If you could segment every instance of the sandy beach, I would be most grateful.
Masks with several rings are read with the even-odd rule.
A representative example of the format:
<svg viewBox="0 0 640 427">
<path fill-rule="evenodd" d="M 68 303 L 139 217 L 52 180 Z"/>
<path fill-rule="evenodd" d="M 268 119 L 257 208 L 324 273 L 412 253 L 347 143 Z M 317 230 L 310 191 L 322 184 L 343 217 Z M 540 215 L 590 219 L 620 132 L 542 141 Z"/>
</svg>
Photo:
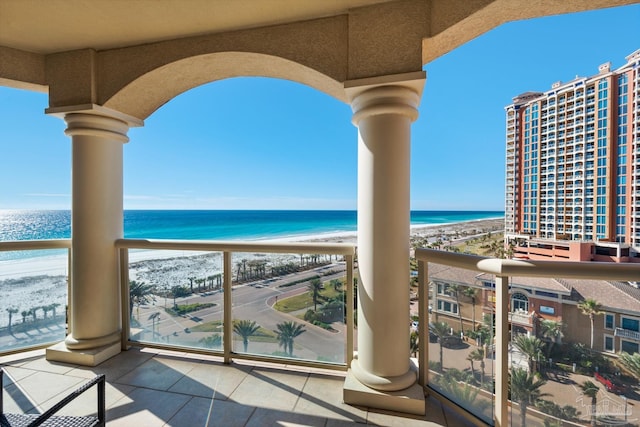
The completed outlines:
<svg viewBox="0 0 640 427">
<path fill-rule="evenodd" d="M 22 311 L 48 304 L 57 303 L 64 307 L 67 298 L 66 279 L 68 268 L 66 255 L 58 255 L 0 262 L 0 293 L 3 297 L 0 306 L 0 325 L 8 324 L 8 308 L 16 308 L 20 311 L 13 318 L 18 320 Z M 129 255 L 130 263 L 130 280 L 135 280 L 154 285 L 161 289 L 169 289 L 175 285 L 190 286 L 192 282 L 197 290 L 198 280 L 202 286 L 213 281 L 216 275 L 222 273 L 222 253 L 168 250 L 132 250 Z M 452 241 L 461 238 L 489 232 L 503 231 L 504 218 L 497 218 L 456 223 L 427 225 L 415 225 L 411 227 L 411 241 L 426 244 L 438 241 Z M 284 265 L 289 262 L 296 263 L 301 261 L 299 254 L 275 254 L 233 253 L 232 262 L 235 276 L 238 270 L 257 263 L 264 262 L 271 266 Z M 267 241 L 331 242 L 357 244 L 357 236 L 355 232 L 348 232 L 299 237 L 295 239 L 278 239 Z"/>
</svg>

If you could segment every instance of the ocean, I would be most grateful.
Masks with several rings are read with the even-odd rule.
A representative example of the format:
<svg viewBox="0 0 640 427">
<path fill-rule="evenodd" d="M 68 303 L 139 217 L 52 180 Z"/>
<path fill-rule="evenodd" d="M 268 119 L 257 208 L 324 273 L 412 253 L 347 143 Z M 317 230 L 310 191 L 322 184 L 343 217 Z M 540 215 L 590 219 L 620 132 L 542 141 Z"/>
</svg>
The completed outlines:
<svg viewBox="0 0 640 427">
<path fill-rule="evenodd" d="M 356 231 L 356 211 L 323 211 L 247 210 L 124 210 L 124 238 L 174 239 L 183 240 L 249 240 L 278 239 Z M 55 239 L 71 238 L 71 212 L 62 210 L 0 210 L 0 241 Z M 422 225 L 443 224 L 504 217 L 504 211 L 411 211 L 411 225 Z M 15 252 L 0 252 L 0 260 L 18 259 L 27 256 L 39 256 L 38 251 L 30 251 L 23 253 Z"/>
<path fill-rule="evenodd" d="M 356 232 L 356 211 L 231 211 L 143 210 L 125 210 L 124 215 L 124 234 L 126 238 L 170 239 L 187 240 L 249 240 L 282 239 L 302 240 L 306 237 Z M 64 306 L 67 296 L 67 250 L 0 251 L 0 295 L 4 296 L 0 304 L 0 328 L 8 322 L 7 303 L 21 311 L 55 302 Z M 19 210 L 0 210 L 0 241 L 58 239 L 71 238 L 71 211 Z M 503 217 L 504 213 L 500 211 L 414 211 L 411 215 L 412 226 L 454 223 L 468 221 Z M 160 279 L 154 279 L 154 283 L 160 283 Z"/>
</svg>

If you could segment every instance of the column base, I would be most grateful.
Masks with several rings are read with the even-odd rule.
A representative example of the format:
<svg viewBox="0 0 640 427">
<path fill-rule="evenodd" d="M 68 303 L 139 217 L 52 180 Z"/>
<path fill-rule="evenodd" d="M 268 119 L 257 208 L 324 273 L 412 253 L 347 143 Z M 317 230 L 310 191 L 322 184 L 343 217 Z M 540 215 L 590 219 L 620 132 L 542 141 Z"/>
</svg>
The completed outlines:
<svg viewBox="0 0 640 427">
<path fill-rule="evenodd" d="M 50 361 L 54 361 L 87 366 L 95 366 L 120 353 L 121 351 L 121 347 L 120 342 L 92 349 L 78 350 L 72 350 L 67 348 L 64 342 L 61 342 L 46 349 L 46 360 Z"/>
<path fill-rule="evenodd" d="M 426 405 L 423 387 L 416 383 L 406 389 L 397 391 L 381 391 L 373 389 L 359 382 L 350 370 L 348 370 L 343 389 L 343 401 L 348 404 L 393 411 L 417 415 L 424 415 L 426 412 Z"/>
</svg>

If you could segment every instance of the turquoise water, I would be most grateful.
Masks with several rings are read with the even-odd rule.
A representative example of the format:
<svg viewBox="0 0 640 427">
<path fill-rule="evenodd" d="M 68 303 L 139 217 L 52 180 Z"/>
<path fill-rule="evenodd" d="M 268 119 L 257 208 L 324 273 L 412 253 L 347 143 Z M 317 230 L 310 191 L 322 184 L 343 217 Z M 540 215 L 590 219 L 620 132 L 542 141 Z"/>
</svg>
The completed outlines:
<svg viewBox="0 0 640 427">
<path fill-rule="evenodd" d="M 182 210 L 126 210 L 124 214 L 124 234 L 126 238 L 174 239 L 191 240 L 250 240 L 295 237 L 328 233 L 351 232 L 356 231 L 356 211 L 261 211 L 200 210 L 196 211 Z M 52 239 L 69 238 L 71 234 L 71 211 L 23 210 L 0 210 L 0 241 Z M 483 219 L 504 217 L 504 211 L 411 211 L 411 224 L 418 225 L 443 224 Z M 0 260 L 20 258 L 26 256 L 15 252 L 0 253 Z M 31 251 L 30 256 L 38 255 Z"/>
</svg>

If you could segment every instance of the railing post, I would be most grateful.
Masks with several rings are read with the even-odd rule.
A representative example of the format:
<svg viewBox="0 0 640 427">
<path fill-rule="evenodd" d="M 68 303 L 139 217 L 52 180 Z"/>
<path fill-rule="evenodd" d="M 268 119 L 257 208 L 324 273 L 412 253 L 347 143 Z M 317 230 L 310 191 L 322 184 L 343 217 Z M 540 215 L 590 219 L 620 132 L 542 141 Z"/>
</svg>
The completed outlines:
<svg viewBox="0 0 640 427">
<path fill-rule="evenodd" d="M 223 280 L 223 304 L 224 308 L 223 313 L 223 341 L 224 363 L 229 365 L 231 362 L 232 338 L 233 323 L 232 308 L 232 252 L 225 251 L 223 262 L 224 262 L 223 271 L 224 275 Z"/>
<path fill-rule="evenodd" d="M 121 316 L 122 320 L 121 343 L 121 349 L 125 350 L 129 347 L 130 329 L 130 314 L 129 310 L 130 304 L 129 269 L 129 261 L 128 256 L 129 250 L 125 248 L 118 249 L 119 253 L 120 286 L 121 292 Z"/>
<path fill-rule="evenodd" d="M 419 314 L 418 335 L 418 350 L 419 376 L 418 380 L 420 385 L 424 388 L 428 383 L 428 365 L 429 357 L 428 350 L 429 318 L 428 307 L 429 303 L 428 266 L 427 262 L 420 260 L 418 262 L 418 310 Z"/>
<path fill-rule="evenodd" d="M 349 367 L 354 355 L 354 294 L 353 290 L 354 286 L 353 280 L 354 276 L 353 274 L 354 270 L 354 255 L 345 255 L 346 267 L 346 281 L 345 285 L 347 302 L 346 300 L 346 326 L 347 330 L 346 341 L 346 350 L 345 361 L 347 366 Z"/>
<path fill-rule="evenodd" d="M 67 329 L 66 336 L 70 335 L 72 333 L 71 326 L 71 311 L 72 307 L 71 302 L 71 296 L 72 274 L 72 269 L 71 248 L 69 247 L 67 251 L 67 305 L 65 308 L 65 321 Z"/>
<path fill-rule="evenodd" d="M 495 411 L 494 418 L 496 427 L 508 427 L 508 374 L 509 370 L 508 355 L 509 337 L 508 316 L 509 312 L 508 308 L 509 298 L 509 277 L 496 275 L 495 280 L 496 298 L 495 307 L 496 311 L 495 356 Z"/>
</svg>

